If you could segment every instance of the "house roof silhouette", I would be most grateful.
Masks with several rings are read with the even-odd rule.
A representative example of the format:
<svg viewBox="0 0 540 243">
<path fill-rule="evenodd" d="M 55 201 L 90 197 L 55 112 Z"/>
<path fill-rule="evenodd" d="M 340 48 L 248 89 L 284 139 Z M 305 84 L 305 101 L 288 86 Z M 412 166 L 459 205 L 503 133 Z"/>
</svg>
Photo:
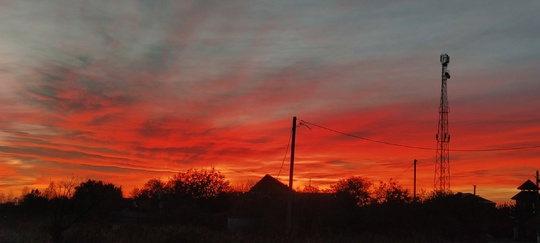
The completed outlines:
<svg viewBox="0 0 540 243">
<path fill-rule="evenodd" d="M 531 180 L 527 180 L 527 181 L 522 184 L 522 185 L 517 188 L 517 189 L 522 190 L 537 190 L 539 189 L 537 185 L 533 182 Z"/>
<path fill-rule="evenodd" d="M 536 200 L 538 190 L 539 190 L 538 186 L 533 182 L 530 179 L 525 182 L 520 186 L 517 189 L 522 190 L 511 198 L 512 200 L 521 201 L 532 201 Z"/>
<path fill-rule="evenodd" d="M 470 193 L 464 193 L 458 192 L 456 195 L 460 197 L 464 200 L 472 202 L 476 202 L 477 204 L 493 206 L 493 207 L 497 204 L 494 202 L 489 200 L 474 194 Z"/>
<path fill-rule="evenodd" d="M 249 191 L 249 192 L 253 193 L 274 194 L 279 194 L 288 193 L 290 188 L 275 178 L 271 176 L 267 173 L 263 178 L 256 183 Z"/>
</svg>

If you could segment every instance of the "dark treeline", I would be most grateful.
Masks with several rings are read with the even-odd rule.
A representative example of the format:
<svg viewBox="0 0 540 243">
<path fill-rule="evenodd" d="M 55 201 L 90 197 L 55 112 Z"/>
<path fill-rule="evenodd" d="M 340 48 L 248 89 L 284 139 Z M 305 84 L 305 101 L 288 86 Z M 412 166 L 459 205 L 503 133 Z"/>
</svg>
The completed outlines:
<svg viewBox="0 0 540 243">
<path fill-rule="evenodd" d="M 363 177 L 352 177 L 340 180 L 328 190 L 322 191 L 315 187 L 307 186 L 291 194 L 286 186 L 271 177 L 265 178 L 249 190 L 233 190 L 223 174 L 213 169 L 193 169 L 178 173 L 167 180 L 151 179 L 140 188 L 132 190 L 132 198 L 122 198 L 122 188 L 106 182 L 90 180 L 78 183 L 73 180 L 51 183 L 47 188 L 27 190 L 17 202 L 5 202 L 0 205 L 0 242 L 39 242 L 43 241 L 66 242 L 385 242 L 481 242 L 512 238 L 514 206 L 510 205 L 495 206 L 474 195 L 459 193 L 424 193 L 415 200 L 409 190 L 403 188 L 395 181 L 375 183 Z M 292 231 L 286 234 L 287 201 L 292 194 Z"/>
<path fill-rule="evenodd" d="M 89 179 L 78 184 L 73 180 L 64 181 L 57 183 L 52 181 L 47 188 L 41 191 L 38 189 L 33 189 L 27 192 L 23 191 L 23 195 L 18 200 L 4 203 L 0 205 L 1 223 L 0 241 L 6 242 L 52 241 L 57 242 L 63 242 L 63 233 L 74 225 L 85 222 L 100 222 L 106 220 L 110 212 L 116 211 L 128 205 L 126 201 L 122 196 L 122 189 L 110 183 L 106 183 Z"/>
</svg>

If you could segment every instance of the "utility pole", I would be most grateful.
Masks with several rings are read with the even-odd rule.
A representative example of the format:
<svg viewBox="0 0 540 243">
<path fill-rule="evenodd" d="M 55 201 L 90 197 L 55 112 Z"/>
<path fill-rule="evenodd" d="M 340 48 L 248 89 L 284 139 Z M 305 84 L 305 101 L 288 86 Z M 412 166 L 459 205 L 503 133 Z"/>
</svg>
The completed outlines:
<svg viewBox="0 0 540 243">
<path fill-rule="evenodd" d="M 293 117 L 292 128 L 291 149 L 290 163 L 289 184 L 289 194 L 287 204 L 286 230 L 287 235 L 292 233 L 292 206 L 294 193 L 293 188 L 293 180 L 294 164 L 295 144 L 296 128 L 297 120 L 296 116 Z"/>
<path fill-rule="evenodd" d="M 476 196 L 476 184 L 474 184 L 473 187 L 473 195 Z"/>
<path fill-rule="evenodd" d="M 417 198 L 416 193 L 416 175 L 417 161 L 418 160 L 414 159 L 414 176 L 413 193 L 413 202 L 416 202 Z"/>
</svg>

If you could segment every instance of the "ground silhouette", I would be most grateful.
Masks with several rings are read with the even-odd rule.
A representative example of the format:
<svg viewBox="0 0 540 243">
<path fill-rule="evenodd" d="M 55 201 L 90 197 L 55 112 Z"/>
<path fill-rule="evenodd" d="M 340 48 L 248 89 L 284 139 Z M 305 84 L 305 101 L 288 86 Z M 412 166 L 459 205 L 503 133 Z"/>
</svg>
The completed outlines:
<svg viewBox="0 0 540 243">
<path fill-rule="evenodd" d="M 359 241 L 382 242 L 482 242 L 497 239 L 512 239 L 514 206 L 507 204 L 498 206 L 475 195 L 464 193 L 427 194 L 413 202 L 409 191 L 401 187 L 397 181 L 374 183 L 366 178 L 357 176 L 339 180 L 329 191 L 321 192 L 312 188 L 306 192 L 289 193 L 289 188 L 268 174 L 248 191 L 234 191 L 223 175 L 214 169 L 209 170 L 193 169 L 177 174 L 165 182 L 158 179 L 151 179 L 139 189 L 133 191 L 133 198 L 122 198 L 121 188 L 113 184 L 100 181 L 88 180 L 77 185 L 71 196 L 49 196 L 55 194 L 37 189 L 30 190 L 17 202 L 5 202 L 0 205 L 1 224 L 0 241 L 42 241 L 46 239 L 58 242 L 284 242 L 342 242 Z M 289 234 L 285 233 L 286 206 L 289 195 L 293 195 L 293 231 Z"/>
</svg>

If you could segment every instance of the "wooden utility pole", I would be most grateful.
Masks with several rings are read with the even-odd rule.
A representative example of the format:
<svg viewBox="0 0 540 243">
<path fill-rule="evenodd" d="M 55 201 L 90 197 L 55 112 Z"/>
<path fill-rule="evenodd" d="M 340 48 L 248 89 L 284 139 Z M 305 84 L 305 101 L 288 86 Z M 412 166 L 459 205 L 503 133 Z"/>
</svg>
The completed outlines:
<svg viewBox="0 0 540 243">
<path fill-rule="evenodd" d="M 414 163 L 414 176 L 413 197 L 413 202 L 416 202 L 417 198 L 416 193 L 416 169 L 417 161 L 415 158 Z"/>
<path fill-rule="evenodd" d="M 296 128 L 297 118 L 293 116 L 292 133 L 291 148 L 290 165 L 289 184 L 289 189 L 292 190 L 293 188 L 293 181 L 294 163 L 295 146 L 295 142 Z"/>
<path fill-rule="evenodd" d="M 296 128 L 297 120 L 296 116 L 294 117 L 293 118 L 292 128 L 291 149 L 290 163 L 289 184 L 289 193 L 287 205 L 286 229 L 286 234 L 291 234 L 292 232 L 292 206 L 294 193 L 293 188 L 293 180 L 294 164 L 295 144 Z"/>
</svg>

